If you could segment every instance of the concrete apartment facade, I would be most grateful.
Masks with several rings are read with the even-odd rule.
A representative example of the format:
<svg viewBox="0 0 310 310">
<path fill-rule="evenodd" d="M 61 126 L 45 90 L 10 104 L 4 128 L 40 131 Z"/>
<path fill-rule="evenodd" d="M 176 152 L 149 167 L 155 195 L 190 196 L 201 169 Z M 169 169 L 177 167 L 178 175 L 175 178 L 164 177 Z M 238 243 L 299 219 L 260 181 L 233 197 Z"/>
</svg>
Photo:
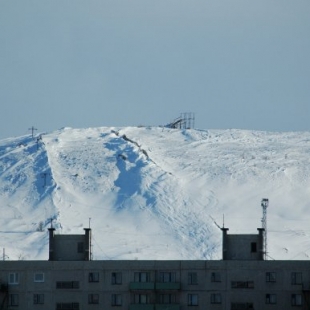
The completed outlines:
<svg viewBox="0 0 310 310">
<path fill-rule="evenodd" d="M 138 310 L 209 310 L 280 309 L 310 309 L 310 261 L 263 261 L 263 231 L 252 235 L 229 235 L 227 229 L 223 228 L 223 260 L 187 260 L 159 261 L 151 260 L 91 261 L 87 244 L 91 242 L 91 230 L 85 230 L 85 235 L 70 235 L 66 241 L 71 240 L 70 250 L 77 255 L 70 255 L 70 259 L 62 260 L 68 251 L 67 247 L 52 241 L 56 234 L 50 228 L 50 252 L 49 261 L 0 261 L 0 309 L 14 309 L 31 310 L 35 309 L 54 310 L 68 309 L 81 310 L 91 309 Z"/>
</svg>

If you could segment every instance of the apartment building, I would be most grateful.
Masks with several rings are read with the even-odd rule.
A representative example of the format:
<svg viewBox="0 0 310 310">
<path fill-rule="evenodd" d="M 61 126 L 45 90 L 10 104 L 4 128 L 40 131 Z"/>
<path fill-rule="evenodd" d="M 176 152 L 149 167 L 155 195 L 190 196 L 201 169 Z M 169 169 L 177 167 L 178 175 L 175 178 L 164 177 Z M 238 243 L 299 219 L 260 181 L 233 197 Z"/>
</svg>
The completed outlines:
<svg viewBox="0 0 310 310">
<path fill-rule="evenodd" d="M 94 261 L 90 260 L 91 231 L 87 228 L 84 235 L 56 235 L 53 229 L 49 230 L 50 238 L 49 261 L 0 261 L 0 309 L 47 310 L 73 309 L 78 310 L 92 309 L 137 310 L 207 310 L 282 309 L 310 309 L 310 261 L 263 261 L 263 230 L 259 229 L 258 234 L 246 235 L 230 235 L 227 228 L 223 228 L 223 260 L 206 261 L 200 260 L 159 260 L 136 260 L 132 261 L 126 260 Z"/>
</svg>

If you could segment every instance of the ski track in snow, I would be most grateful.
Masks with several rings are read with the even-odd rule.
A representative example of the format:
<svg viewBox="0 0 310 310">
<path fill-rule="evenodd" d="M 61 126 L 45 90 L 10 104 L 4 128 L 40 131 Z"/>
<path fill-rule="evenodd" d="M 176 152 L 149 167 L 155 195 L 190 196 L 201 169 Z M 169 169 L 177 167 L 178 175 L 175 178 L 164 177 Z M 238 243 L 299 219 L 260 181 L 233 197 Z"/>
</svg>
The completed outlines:
<svg viewBox="0 0 310 310">
<path fill-rule="evenodd" d="M 94 259 L 218 259 L 221 255 L 221 230 L 223 223 L 230 228 L 229 233 L 256 233 L 256 228 L 261 227 L 261 213 L 260 202 L 262 198 L 269 198 L 268 219 L 268 254 L 273 259 L 308 259 L 310 254 L 310 231 L 307 226 L 310 195 L 310 168 L 308 155 L 310 150 L 310 132 L 282 133 L 236 130 L 179 130 L 163 128 L 137 128 L 133 127 L 117 128 L 103 128 L 76 129 L 66 128 L 33 138 L 29 135 L 0 141 L 0 179 L 1 245 L 10 259 L 48 259 L 48 241 L 47 230 L 51 220 L 59 233 L 83 233 L 83 228 L 91 224 L 93 231 Z M 43 222 L 44 232 L 37 231 L 40 222 Z"/>
</svg>

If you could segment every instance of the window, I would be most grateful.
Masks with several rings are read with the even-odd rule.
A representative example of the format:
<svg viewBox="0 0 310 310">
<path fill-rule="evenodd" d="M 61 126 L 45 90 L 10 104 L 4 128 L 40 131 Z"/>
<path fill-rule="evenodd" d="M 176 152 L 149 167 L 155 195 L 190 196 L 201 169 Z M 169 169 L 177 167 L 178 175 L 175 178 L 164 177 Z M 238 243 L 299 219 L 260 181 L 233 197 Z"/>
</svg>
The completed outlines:
<svg viewBox="0 0 310 310">
<path fill-rule="evenodd" d="M 266 298 L 265 300 L 266 304 L 276 304 L 277 302 L 276 294 L 266 294 Z"/>
<path fill-rule="evenodd" d="M 137 304 L 146 304 L 150 303 L 150 296 L 147 294 L 135 294 L 134 297 L 134 303 Z"/>
<path fill-rule="evenodd" d="M 111 283 L 114 285 L 118 285 L 122 284 L 122 273 L 120 272 L 112 272 L 111 277 Z"/>
<path fill-rule="evenodd" d="M 90 272 L 89 275 L 89 282 L 99 282 L 99 272 Z"/>
<path fill-rule="evenodd" d="M 172 283 L 176 282 L 176 273 L 174 272 L 160 272 L 159 275 L 159 282 L 168 283 Z"/>
<path fill-rule="evenodd" d="M 99 294 L 89 294 L 88 297 L 88 304 L 99 304 Z"/>
<path fill-rule="evenodd" d="M 188 275 L 188 284 L 190 285 L 194 285 L 198 284 L 197 277 L 197 273 L 195 272 L 189 272 Z"/>
<path fill-rule="evenodd" d="M 188 294 L 188 306 L 198 306 L 198 295 L 196 294 Z"/>
<path fill-rule="evenodd" d="M 19 274 L 17 273 L 10 273 L 9 276 L 9 284 L 14 285 L 19 284 Z"/>
<path fill-rule="evenodd" d="M 122 295 L 120 294 L 112 294 L 111 299 L 111 305 L 114 306 L 122 306 Z"/>
<path fill-rule="evenodd" d="M 150 273 L 148 272 L 135 272 L 134 275 L 134 282 L 149 282 L 150 280 Z"/>
<path fill-rule="evenodd" d="M 44 294 L 34 294 L 33 297 L 33 303 L 36 304 L 44 304 Z"/>
<path fill-rule="evenodd" d="M 253 303 L 232 303 L 231 306 L 231 310 L 249 310 L 254 309 L 253 307 Z"/>
<path fill-rule="evenodd" d="M 302 306 L 302 295 L 300 294 L 292 294 L 291 297 L 291 305 L 294 306 Z"/>
<path fill-rule="evenodd" d="M 57 282 L 56 283 L 56 289 L 78 289 L 79 287 L 79 282 L 77 281 L 59 281 Z"/>
<path fill-rule="evenodd" d="M 300 272 L 292 272 L 291 275 L 291 283 L 294 285 L 302 284 L 302 273 Z"/>
<path fill-rule="evenodd" d="M 83 253 L 84 251 L 84 242 L 78 242 L 77 245 L 77 252 L 79 253 Z"/>
<path fill-rule="evenodd" d="M 276 282 L 276 273 L 274 272 L 266 272 L 266 282 Z"/>
<path fill-rule="evenodd" d="M 221 274 L 218 272 L 212 272 L 211 275 L 211 282 L 221 282 Z"/>
<path fill-rule="evenodd" d="M 161 294 L 158 296 L 158 300 L 159 304 L 172 304 L 176 303 L 176 295 L 174 294 Z"/>
<path fill-rule="evenodd" d="M 231 283 L 231 287 L 234 288 L 252 288 L 250 289 L 254 288 L 254 282 L 252 281 L 232 281 Z"/>
<path fill-rule="evenodd" d="M 77 310 L 81 309 L 79 307 L 79 303 L 74 302 L 72 303 L 57 303 L 56 306 L 56 310 Z"/>
<path fill-rule="evenodd" d="M 256 253 L 257 251 L 257 243 L 255 242 L 251 242 L 251 253 Z"/>
<path fill-rule="evenodd" d="M 18 306 L 19 304 L 19 295 L 17 294 L 9 294 L 9 306 Z"/>
<path fill-rule="evenodd" d="M 35 273 L 34 276 L 34 282 L 44 282 L 44 273 Z"/>
<path fill-rule="evenodd" d="M 221 302 L 221 294 L 219 293 L 215 293 L 211 294 L 211 304 L 221 304 L 222 300 Z"/>
</svg>

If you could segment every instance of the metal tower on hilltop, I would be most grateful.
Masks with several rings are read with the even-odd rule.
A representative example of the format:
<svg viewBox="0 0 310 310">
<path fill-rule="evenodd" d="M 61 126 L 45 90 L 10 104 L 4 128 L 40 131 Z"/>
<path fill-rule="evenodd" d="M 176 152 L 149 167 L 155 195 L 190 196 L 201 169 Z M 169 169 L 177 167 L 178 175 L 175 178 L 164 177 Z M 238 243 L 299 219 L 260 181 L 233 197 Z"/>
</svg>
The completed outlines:
<svg viewBox="0 0 310 310">
<path fill-rule="evenodd" d="M 175 120 L 170 123 L 165 126 L 169 128 L 180 129 L 193 129 L 195 126 L 195 114 L 191 112 L 187 112 L 185 113 L 181 113 L 180 117 L 176 118 Z"/>
<path fill-rule="evenodd" d="M 195 126 L 195 114 L 191 112 L 187 112 L 185 113 L 181 113 L 180 119 L 181 118 L 183 120 L 182 129 L 193 129 Z"/>
<path fill-rule="evenodd" d="M 262 220 L 262 227 L 264 230 L 264 238 L 263 242 L 264 242 L 263 248 L 264 252 L 264 259 L 267 260 L 267 208 L 269 204 L 269 200 L 267 198 L 263 198 L 261 202 L 262 209 L 263 213 Z"/>
</svg>

